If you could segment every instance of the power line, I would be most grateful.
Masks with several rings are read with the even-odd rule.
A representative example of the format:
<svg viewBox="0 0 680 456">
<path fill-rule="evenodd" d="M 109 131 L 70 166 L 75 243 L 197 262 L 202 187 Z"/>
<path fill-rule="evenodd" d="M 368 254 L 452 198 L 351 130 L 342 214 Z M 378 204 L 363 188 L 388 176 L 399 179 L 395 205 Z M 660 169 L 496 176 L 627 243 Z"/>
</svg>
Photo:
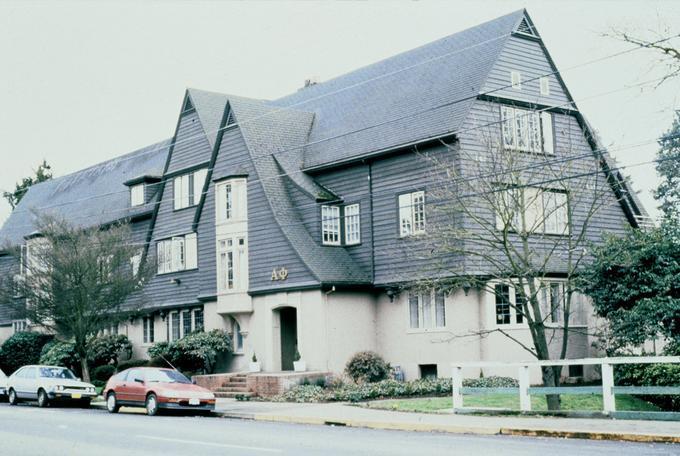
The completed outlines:
<svg viewBox="0 0 680 456">
<path fill-rule="evenodd" d="M 101 198 L 117 194 L 128 193 L 129 189 L 125 189 L 86 197 L 79 199 L 51 205 L 28 209 L 18 208 L 13 211 L 14 213 L 27 212 L 34 210 L 40 210 L 69 205 L 84 201 Z M 621 91 L 628 90 L 652 83 L 658 82 L 661 78 L 657 78 L 621 88 L 616 89 L 593 95 L 581 99 L 581 101 L 612 94 Z M 572 105 L 572 101 L 567 102 L 555 105 L 548 106 L 538 110 L 534 110 L 518 117 L 529 116 L 533 114 L 561 108 L 567 105 Z M 466 129 L 458 130 L 457 134 L 478 130 L 482 128 L 504 123 L 503 119 L 491 122 Z M 253 162 L 259 159 L 267 158 L 274 153 L 270 153 L 259 157 L 248 157 L 241 160 L 236 160 L 229 163 L 232 166 Z M 271 180 L 300 173 L 301 175 L 305 171 L 299 170 L 289 173 L 284 173 L 275 175 L 264 179 L 259 178 L 249 181 L 252 182 Z M 299 146 L 277 153 L 284 153 L 298 149 L 303 146 Z M 114 211 L 123 212 L 127 212 L 130 208 L 122 208 Z M 210 172 L 215 168 L 206 168 Z M 158 202 L 166 201 L 166 199 L 162 199 Z M 152 185 L 158 185 L 160 188 L 160 183 Z"/>
</svg>

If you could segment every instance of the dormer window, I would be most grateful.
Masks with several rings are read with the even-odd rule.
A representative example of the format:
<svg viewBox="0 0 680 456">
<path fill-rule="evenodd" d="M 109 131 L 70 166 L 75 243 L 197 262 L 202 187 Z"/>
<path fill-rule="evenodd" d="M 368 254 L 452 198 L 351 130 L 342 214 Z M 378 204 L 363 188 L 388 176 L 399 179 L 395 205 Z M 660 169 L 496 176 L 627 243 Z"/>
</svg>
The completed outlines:
<svg viewBox="0 0 680 456">
<path fill-rule="evenodd" d="M 137 184 L 130 187 L 130 205 L 133 207 L 142 205 L 145 203 L 144 190 L 144 184 Z"/>
</svg>

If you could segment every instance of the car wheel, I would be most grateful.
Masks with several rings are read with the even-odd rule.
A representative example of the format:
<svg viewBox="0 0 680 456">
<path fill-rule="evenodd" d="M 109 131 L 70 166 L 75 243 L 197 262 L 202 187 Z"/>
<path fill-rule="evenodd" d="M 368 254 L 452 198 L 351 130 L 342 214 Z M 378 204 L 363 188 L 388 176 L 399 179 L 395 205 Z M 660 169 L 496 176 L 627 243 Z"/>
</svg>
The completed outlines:
<svg viewBox="0 0 680 456">
<path fill-rule="evenodd" d="M 158 403 L 157 396 L 153 393 L 152 393 L 147 396 L 146 403 L 146 407 L 147 415 L 150 416 L 154 416 L 158 414 Z"/>
<path fill-rule="evenodd" d="M 107 396 L 106 406 L 109 413 L 116 413 L 119 411 L 120 407 L 117 402 L 116 396 L 114 392 L 110 392 Z"/>
<path fill-rule="evenodd" d="M 19 401 L 18 402 L 18 398 L 14 389 L 10 389 L 9 392 L 8 396 L 8 400 L 10 405 L 17 405 Z"/>
<path fill-rule="evenodd" d="M 41 388 L 38 392 L 38 405 L 39 407 L 44 408 L 48 406 L 49 404 L 49 399 L 46 392 L 42 389 Z"/>
</svg>

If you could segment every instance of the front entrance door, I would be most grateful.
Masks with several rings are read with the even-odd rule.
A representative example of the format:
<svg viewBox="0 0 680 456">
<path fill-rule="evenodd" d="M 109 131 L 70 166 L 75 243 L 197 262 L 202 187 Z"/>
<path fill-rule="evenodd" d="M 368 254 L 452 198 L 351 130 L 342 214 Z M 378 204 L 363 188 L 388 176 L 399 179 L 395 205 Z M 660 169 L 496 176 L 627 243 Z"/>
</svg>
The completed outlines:
<svg viewBox="0 0 680 456">
<path fill-rule="evenodd" d="M 280 316 L 280 330 L 281 352 L 281 362 L 282 370 L 287 371 L 287 370 L 292 371 L 297 344 L 297 313 L 295 308 L 289 307 L 284 307 L 279 310 Z"/>
</svg>

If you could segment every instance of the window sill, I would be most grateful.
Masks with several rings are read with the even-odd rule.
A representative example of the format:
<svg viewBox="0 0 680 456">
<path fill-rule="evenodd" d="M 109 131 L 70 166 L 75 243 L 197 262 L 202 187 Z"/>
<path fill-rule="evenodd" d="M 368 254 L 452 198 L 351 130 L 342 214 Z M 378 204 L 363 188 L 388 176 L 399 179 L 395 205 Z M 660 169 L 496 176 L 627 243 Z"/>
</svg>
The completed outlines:
<svg viewBox="0 0 680 456">
<path fill-rule="evenodd" d="M 422 237 L 426 235 L 427 234 L 426 231 L 422 231 L 420 232 L 411 234 L 401 235 L 400 233 L 399 238 L 400 239 L 404 239 L 404 240 L 408 239 L 412 239 Z"/>
<path fill-rule="evenodd" d="M 244 354 L 245 353 L 242 351 L 237 352 L 235 351 L 231 353 L 233 354 L 231 355 L 236 356 L 243 356 Z"/>
<path fill-rule="evenodd" d="M 195 209 L 198 205 L 199 204 L 195 204 L 193 205 L 181 208 L 174 208 L 173 206 L 173 213 L 180 212 L 189 209 Z"/>
<path fill-rule="evenodd" d="M 188 272 L 192 271 L 196 271 L 200 268 L 196 267 L 196 268 L 187 269 L 174 271 L 158 273 L 157 271 L 156 276 L 163 276 L 173 274 Z"/>
<path fill-rule="evenodd" d="M 443 327 L 441 328 L 424 328 L 420 329 L 412 328 L 407 329 L 406 333 L 409 334 L 421 334 L 436 333 L 440 333 L 449 332 L 448 328 Z"/>
</svg>

